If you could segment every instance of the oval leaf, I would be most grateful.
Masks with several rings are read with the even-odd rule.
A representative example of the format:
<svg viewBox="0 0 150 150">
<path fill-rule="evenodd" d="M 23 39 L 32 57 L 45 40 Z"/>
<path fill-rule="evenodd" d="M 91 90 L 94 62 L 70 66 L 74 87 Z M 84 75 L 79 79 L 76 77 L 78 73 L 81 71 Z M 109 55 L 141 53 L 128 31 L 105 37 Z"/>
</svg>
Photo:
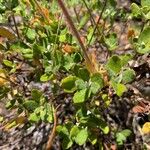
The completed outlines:
<svg viewBox="0 0 150 150">
<path fill-rule="evenodd" d="M 87 129 L 84 129 L 80 130 L 75 139 L 75 142 L 81 146 L 82 145 L 85 143 L 88 137 L 88 133 Z"/>
<path fill-rule="evenodd" d="M 87 89 L 83 89 L 83 90 L 78 91 L 74 94 L 73 98 L 73 102 L 76 103 L 83 103 L 86 99 L 88 97 L 88 93 Z"/>
<path fill-rule="evenodd" d="M 135 79 L 135 71 L 131 69 L 127 69 L 129 70 L 125 70 L 122 74 L 122 82 L 126 84 L 126 83 L 130 83 L 131 82 Z"/>
<path fill-rule="evenodd" d="M 25 108 L 29 111 L 33 111 L 39 106 L 38 103 L 34 102 L 36 101 L 30 100 L 26 100 L 23 105 L 24 105 Z"/>
<path fill-rule="evenodd" d="M 77 79 L 77 77 L 73 76 L 71 76 L 71 75 L 67 77 L 63 79 L 62 78 L 61 85 L 65 92 L 69 93 L 73 93 L 76 89 L 75 82 Z"/>
<path fill-rule="evenodd" d="M 150 27 L 148 27 L 144 29 L 142 33 L 141 33 L 139 37 L 137 47 L 136 45 L 137 51 L 138 52 L 142 54 L 149 53 L 150 51 L 150 39 L 149 41 L 150 37 Z"/>
<path fill-rule="evenodd" d="M 115 55 L 111 57 L 108 61 L 106 65 L 107 69 L 111 71 L 112 73 L 116 74 L 120 72 L 122 67 L 122 62 L 120 58 L 121 57 L 119 57 Z"/>
</svg>

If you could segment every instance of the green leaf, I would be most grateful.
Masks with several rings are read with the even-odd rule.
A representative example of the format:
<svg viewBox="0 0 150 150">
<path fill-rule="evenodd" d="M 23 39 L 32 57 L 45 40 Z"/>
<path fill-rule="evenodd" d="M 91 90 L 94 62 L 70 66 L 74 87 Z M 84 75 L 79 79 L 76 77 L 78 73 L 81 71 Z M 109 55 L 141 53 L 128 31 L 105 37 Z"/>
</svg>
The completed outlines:
<svg viewBox="0 0 150 150">
<path fill-rule="evenodd" d="M 146 20 L 150 20 L 150 11 L 148 12 L 144 15 L 146 19 Z"/>
<path fill-rule="evenodd" d="M 100 85 L 98 83 L 94 82 L 92 82 L 90 88 L 91 92 L 94 94 L 96 94 L 100 88 Z"/>
<path fill-rule="evenodd" d="M 40 119 L 40 117 L 35 113 L 31 113 L 29 116 L 29 120 L 34 122 L 38 122 Z"/>
<path fill-rule="evenodd" d="M 117 4 L 117 1 L 115 0 L 109 0 L 108 3 L 112 6 L 110 7 L 114 7 L 115 8 Z"/>
<path fill-rule="evenodd" d="M 3 62 L 7 67 L 11 67 L 12 68 L 13 67 L 13 63 L 11 61 L 7 60 L 3 60 Z"/>
<path fill-rule="evenodd" d="M 59 41 L 62 42 L 66 42 L 66 34 L 61 34 L 59 37 Z"/>
<path fill-rule="evenodd" d="M 63 53 L 59 50 L 54 50 L 52 53 L 53 66 L 58 68 L 58 70 L 60 66 L 63 66 L 64 62 L 64 60 Z"/>
<path fill-rule="evenodd" d="M 87 42 L 89 42 L 91 40 L 90 44 L 92 45 L 94 42 L 96 38 L 93 36 L 94 28 L 93 27 L 89 27 L 88 29 Z M 91 39 L 92 37 L 92 41 Z"/>
<path fill-rule="evenodd" d="M 75 84 L 78 90 L 84 89 L 88 86 L 87 85 L 82 79 L 77 79 L 75 82 Z"/>
<path fill-rule="evenodd" d="M 85 100 L 86 102 L 86 100 L 88 96 L 88 94 L 89 94 L 87 89 L 83 89 L 83 90 L 78 91 L 74 94 L 73 98 L 73 102 L 76 103 L 83 103 Z"/>
<path fill-rule="evenodd" d="M 70 135 L 71 139 L 73 139 L 74 140 L 77 135 L 78 134 L 80 130 L 79 130 L 78 126 L 74 125 L 71 129 L 70 131 Z"/>
<path fill-rule="evenodd" d="M 92 127 L 98 128 L 102 130 L 104 134 L 108 134 L 109 132 L 109 128 L 107 124 L 104 120 L 93 115 L 89 115 L 88 117 L 83 117 L 80 119 L 80 123 L 85 125 L 89 127 L 90 128 L 94 128 Z"/>
<path fill-rule="evenodd" d="M 90 74 L 88 70 L 84 68 L 80 68 L 78 71 L 78 77 L 84 80 L 84 81 L 88 81 L 90 76 Z"/>
<path fill-rule="evenodd" d="M 148 27 L 144 29 L 142 33 L 141 33 L 139 37 L 137 47 L 136 45 L 137 51 L 138 52 L 142 54 L 149 53 L 150 51 L 150 39 L 149 41 L 150 37 L 150 27 Z"/>
<path fill-rule="evenodd" d="M 142 7 L 150 7 L 150 0 L 141 0 L 141 3 Z"/>
<path fill-rule="evenodd" d="M 40 101 L 40 99 L 42 95 L 42 92 L 38 91 L 40 90 L 35 89 L 34 88 L 31 92 L 32 99 L 36 101 L 38 104 Z"/>
<path fill-rule="evenodd" d="M 87 115 L 87 111 L 86 107 L 82 106 L 84 107 L 82 107 L 79 109 L 78 110 L 76 113 L 76 117 L 79 121 L 81 119 L 79 118 L 85 117 Z"/>
<path fill-rule="evenodd" d="M 82 61 L 82 56 L 79 52 L 75 52 L 77 53 L 73 54 L 73 59 L 75 63 L 78 63 Z"/>
<path fill-rule="evenodd" d="M 133 16 L 138 18 L 139 17 L 140 17 L 142 13 L 140 8 L 136 3 L 132 3 L 131 6 L 132 14 Z"/>
<path fill-rule="evenodd" d="M 50 75 L 46 74 L 44 74 L 40 77 L 40 81 L 45 82 L 49 80 L 50 79 Z"/>
<path fill-rule="evenodd" d="M 46 120 L 51 123 L 52 123 L 53 119 L 54 109 L 52 105 L 48 103 L 47 102 L 44 106 L 44 108 L 46 111 Z"/>
<path fill-rule="evenodd" d="M 75 142 L 79 145 L 81 146 L 82 145 L 85 143 L 88 137 L 88 132 L 87 128 L 85 129 L 81 129 L 77 135 L 75 139 Z"/>
<path fill-rule="evenodd" d="M 107 69 L 110 71 L 114 74 L 116 74 L 120 72 L 122 67 L 122 62 L 120 58 L 121 57 L 119 57 L 115 55 L 111 57 L 108 61 L 106 65 Z"/>
<path fill-rule="evenodd" d="M 40 105 L 38 103 L 32 100 L 25 100 L 25 103 L 24 101 L 23 105 L 28 111 L 33 111 Z"/>
<path fill-rule="evenodd" d="M 107 121 L 105 121 L 102 119 L 94 116 L 92 119 L 94 119 L 96 126 L 97 126 L 102 130 L 104 134 L 108 134 L 109 132 L 109 127 L 106 122 Z"/>
<path fill-rule="evenodd" d="M 9 3 L 11 3 L 11 9 L 12 9 L 18 6 L 19 4 L 18 0 L 13 0 Z"/>
<path fill-rule="evenodd" d="M 117 133 L 116 136 L 116 140 L 119 146 L 120 145 L 124 145 L 122 144 L 126 141 L 127 137 L 129 137 L 130 136 L 132 132 L 128 129 L 126 129 L 122 131 Z"/>
<path fill-rule="evenodd" d="M 40 117 L 42 121 L 45 121 L 47 112 L 46 109 L 41 109 L 40 112 Z"/>
<path fill-rule="evenodd" d="M 101 127 L 100 127 L 104 134 L 108 134 L 110 130 L 109 131 L 109 126 L 106 125 L 106 122 L 105 125 L 102 125 L 101 123 Z M 103 121 L 103 123 L 104 123 L 104 122 Z"/>
<path fill-rule="evenodd" d="M 33 50 L 28 48 L 20 48 L 19 50 L 21 51 L 24 57 L 28 59 L 32 59 L 33 57 Z"/>
<path fill-rule="evenodd" d="M 92 133 L 91 135 L 90 133 L 89 140 L 93 146 L 94 145 L 97 143 L 97 136 Z"/>
<path fill-rule="evenodd" d="M 130 61 L 133 57 L 133 55 L 129 54 L 124 54 L 126 55 L 121 55 L 120 57 L 122 64 L 122 66 L 124 66 L 129 63 L 127 62 Z"/>
<path fill-rule="evenodd" d="M 61 85 L 65 92 L 69 93 L 73 93 L 76 89 L 76 87 L 75 83 L 77 79 L 77 77 L 71 75 L 67 77 L 63 79 L 62 78 Z"/>
<path fill-rule="evenodd" d="M 36 34 L 35 30 L 28 28 L 26 35 L 28 39 L 33 40 L 35 40 Z"/>
<path fill-rule="evenodd" d="M 63 139 L 62 145 L 63 149 L 67 149 L 71 147 L 73 143 L 72 139 L 70 137 L 69 132 L 67 126 L 59 125 L 58 125 L 56 129 L 56 130 Z"/>
<path fill-rule="evenodd" d="M 68 54 L 64 56 L 64 66 L 63 66 L 67 71 L 71 69 L 72 67 L 72 65 L 73 67 L 75 63 L 74 62 L 73 58 L 69 55 Z"/>
<path fill-rule="evenodd" d="M 116 49 L 118 45 L 118 41 L 117 36 L 115 33 L 110 33 L 112 34 L 107 35 L 104 39 L 105 42 L 108 47 L 109 50 L 111 51 Z"/>
<path fill-rule="evenodd" d="M 89 19 L 89 17 L 90 17 L 88 13 L 87 13 L 81 18 L 80 23 L 78 29 L 80 29 L 86 24 Z"/>
<path fill-rule="evenodd" d="M 135 71 L 132 69 L 128 69 L 124 71 L 123 71 L 121 75 L 122 75 L 122 81 L 124 84 L 132 82 L 135 78 Z"/>
<path fill-rule="evenodd" d="M 122 95 L 126 90 L 127 92 L 127 89 L 125 85 L 120 83 L 116 83 L 113 81 L 111 81 L 112 86 L 118 96 L 122 96 Z"/>
<path fill-rule="evenodd" d="M 62 125 L 58 125 L 56 129 L 56 130 L 60 135 L 60 136 L 64 137 L 65 135 L 69 136 L 69 132 L 67 128 L 66 127 Z"/>
<path fill-rule="evenodd" d="M 45 51 L 44 47 L 37 44 L 34 44 L 32 48 L 33 50 L 33 57 L 36 59 L 40 59 L 41 55 L 43 54 L 41 53 Z"/>
<path fill-rule="evenodd" d="M 97 94 L 96 93 L 99 89 L 103 88 L 104 84 L 103 78 L 102 78 L 101 74 L 97 73 L 96 73 L 92 75 L 91 78 L 91 90 L 93 94 Z"/>
<path fill-rule="evenodd" d="M 66 137 L 63 139 L 62 145 L 63 149 L 68 149 L 73 145 L 73 141 L 70 139 L 72 138 Z"/>
</svg>

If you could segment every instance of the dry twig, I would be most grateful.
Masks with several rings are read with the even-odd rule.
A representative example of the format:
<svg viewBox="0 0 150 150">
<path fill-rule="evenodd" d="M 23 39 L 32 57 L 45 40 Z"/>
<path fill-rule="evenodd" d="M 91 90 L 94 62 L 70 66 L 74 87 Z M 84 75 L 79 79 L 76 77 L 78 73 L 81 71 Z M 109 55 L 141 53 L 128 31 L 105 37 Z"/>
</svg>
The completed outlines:
<svg viewBox="0 0 150 150">
<path fill-rule="evenodd" d="M 52 146 L 54 138 L 55 138 L 56 131 L 57 121 L 57 114 L 56 114 L 58 109 L 60 105 L 58 105 L 54 111 L 54 123 L 52 131 L 48 138 L 48 141 L 46 146 L 46 150 L 50 150 Z"/>
</svg>

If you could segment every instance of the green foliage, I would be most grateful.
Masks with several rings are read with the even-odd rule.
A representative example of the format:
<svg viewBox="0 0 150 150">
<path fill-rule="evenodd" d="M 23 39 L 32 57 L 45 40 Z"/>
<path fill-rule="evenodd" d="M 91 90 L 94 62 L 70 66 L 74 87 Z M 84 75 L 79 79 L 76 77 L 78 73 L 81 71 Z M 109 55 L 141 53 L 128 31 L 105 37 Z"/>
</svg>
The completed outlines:
<svg viewBox="0 0 150 150">
<path fill-rule="evenodd" d="M 126 90 L 127 92 L 127 89 L 125 85 L 120 83 L 116 83 L 115 81 L 112 81 L 111 84 L 113 88 L 118 96 L 122 96 L 122 95 Z"/>
<path fill-rule="evenodd" d="M 88 133 L 87 129 L 83 129 L 79 130 L 75 138 L 75 142 L 79 145 L 83 145 L 86 141 L 88 137 Z"/>
<path fill-rule="evenodd" d="M 90 79 L 91 84 L 90 89 L 93 94 L 96 94 L 98 91 L 99 90 L 103 88 L 104 84 L 104 82 L 101 75 L 98 73 L 93 74 L 91 77 L 91 81 Z"/>
<path fill-rule="evenodd" d="M 141 6 L 136 5 L 138 4 L 132 3 L 131 8 L 132 12 L 132 16 L 136 18 L 141 18 L 145 20 L 143 21 L 149 20 L 150 18 L 150 7 L 148 6 L 150 6 L 149 2 L 150 2 L 149 0 L 141 0 Z"/>
<path fill-rule="evenodd" d="M 83 89 L 79 91 L 78 91 L 74 94 L 73 101 L 75 103 L 82 103 L 87 100 L 88 96 L 88 90 L 87 89 Z"/>
<path fill-rule="evenodd" d="M 140 7 L 136 4 L 134 3 L 133 2 L 131 6 L 132 14 L 133 16 L 137 18 L 141 17 L 141 13 L 142 14 Z"/>
<path fill-rule="evenodd" d="M 126 140 L 131 134 L 132 132 L 128 129 L 123 130 L 121 131 L 116 133 L 116 140 L 118 145 L 123 145 Z"/>
<path fill-rule="evenodd" d="M 111 51 L 116 49 L 118 45 L 117 37 L 118 36 L 114 33 L 107 35 L 104 40 L 107 46 L 108 46 L 108 50 L 110 50 Z"/>
<path fill-rule="evenodd" d="M 114 56 L 111 57 L 108 61 L 106 65 L 106 66 L 111 73 L 116 74 L 120 72 L 122 67 L 122 62 L 119 56 L 114 55 Z"/>
<path fill-rule="evenodd" d="M 72 93 L 76 90 L 75 83 L 77 79 L 77 77 L 73 76 L 69 76 L 65 78 L 61 81 L 61 85 L 65 92 Z"/>
<path fill-rule="evenodd" d="M 132 82 L 135 78 L 135 74 L 134 70 L 130 69 L 126 69 L 126 70 L 122 72 L 121 77 L 122 75 L 122 82 L 126 84 L 127 83 L 128 83 Z"/>
<path fill-rule="evenodd" d="M 143 31 L 144 32 L 140 32 L 142 33 L 140 34 L 138 39 L 138 43 L 136 43 L 136 47 L 137 51 L 138 52 L 142 54 L 149 53 L 150 51 L 150 41 L 148 40 L 150 37 L 150 27 L 146 27 Z"/>
<path fill-rule="evenodd" d="M 26 100 L 23 104 L 23 105 L 25 108 L 26 109 L 30 112 L 31 110 L 31 112 L 35 110 L 38 106 L 38 103 L 34 102 L 36 101 L 30 100 Z"/>
<path fill-rule="evenodd" d="M 62 149 L 70 149 L 75 143 L 80 146 L 89 142 L 93 145 L 99 146 L 103 145 L 101 139 L 104 135 L 115 131 L 109 127 L 105 117 L 105 111 L 110 105 L 112 97 L 109 92 L 113 87 L 113 95 L 122 96 L 127 90 L 126 85 L 134 81 L 136 74 L 133 69 L 129 67 L 128 62 L 139 54 L 150 53 L 150 29 L 149 25 L 150 15 L 150 0 L 141 0 L 141 5 L 131 4 L 131 15 L 116 7 L 117 4 L 115 0 L 99 1 L 94 0 L 90 1 L 69 0 L 65 2 L 71 12 L 71 18 L 75 26 L 81 34 L 81 39 L 89 55 L 90 61 L 97 71 L 92 72 L 89 66 L 85 62 L 85 58 L 78 44 L 75 40 L 75 34 L 71 34 L 70 29 L 66 25 L 70 24 L 64 18 L 58 7 L 57 1 L 53 1 L 49 4 L 47 0 L 41 1 L 36 1 L 40 4 L 38 7 L 34 1 L 0 0 L 0 19 L 3 24 L 7 23 L 6 18 L 12 15 L 18 15 L 22 18 L 21 22 L 14 26 L 14 32 L 4 27 L 0 27 L 0 36 L 5 39 L 0 43 L 0 67 L 4 69 L 0 69 L 0 99 L 6 100 L 6 109 L 16 109 L 19 116 L 23 112 L 27 117 L 27 121 L 31 124 L 41 122 L 53 123 L 54 109 L 53 103 L 57 105 L 57 97 L 62 94 L 61 98 L 65 100 L 68 95 L 75 109 L 72 116 L 62 124 L 57 126 L 57 133 L 62 139 Z M 114 23 L 118 16 L 121 21 L 127 21 L 128 18 L 134 18 L 141 19 L 143 24 L 140 28 L 138 34 L 129 36 L 131 47 L 131 53 L 126 52 L 122 55 L 115 52 L 119 47 L 119 36 L 113 31 Z M 96 55 L 90 54 L 90 50 L 98 44 L 100 43 L 101 49 L 107 49 L 108 56 L 106 62 L 102 65 L 97 63 Z M 126 129 L 120 132 L 117 132 L 114 138 L 119 146 L 123 144 L 131 134 L 130 130 Z M 32 88 L 28 91 L 28 82 L 37 82 L 41 85 L 45 82 L 50 83 L 49 95 L 45 96 L 47 89 L 41 90 Z M 95 14 L 101 17 L 99 24 L 95 18 Z M 18 74 L 24 78 L 18 81 Z M 80 13 L 74 13 L 81 7 Z M 0 122 L 5 119 L 0 117 Z M 4 56 L 1 56 L 1 51 Z M 26 94 L 27 90 L 29 95 Z"/>
</svg>

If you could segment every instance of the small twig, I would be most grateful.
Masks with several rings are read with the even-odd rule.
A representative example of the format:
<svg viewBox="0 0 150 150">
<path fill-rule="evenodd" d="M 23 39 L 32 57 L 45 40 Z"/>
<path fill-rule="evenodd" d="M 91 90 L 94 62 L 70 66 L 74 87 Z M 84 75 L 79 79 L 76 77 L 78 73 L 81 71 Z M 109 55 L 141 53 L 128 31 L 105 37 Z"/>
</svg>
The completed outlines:
<svg viewBox="0 0 150 150">
<path fill-rule="evenodd" d="M 82 0 L 84 3 L 87 9 L 89 14 L 90 14 L 91 25 L 95 25 L 96 28 L 99 34 L 100 36 L 101 34 L 99 28 L 97 26 L 95 21 L 93 17 L 90 9 L 87 4 L 85 0 Z"/>
<path fill-rule="evenodd" d="M 55 138 L 56 131 L 57 121 L 57 114 L 56 114 L 58 109 L 60 106 L 59 104 L 54 111 L 54 123 L 52 131 L 48 138 L 48 141 L 46 146 L 46 150 L 50 150 L 52 146 L 54 138 Z"/>
<path fill-rule="evenodd" d="M 82 0 L 84 4 L 87 9 L 89 14 L 90 14 L 90 19 L 92 27 L 94 25 L 96 25 L 96 23 L 93 17 L 90 9 L 87 4 L 85 0 Z"/>
<path fill-rule="evenodd" d="M 88 43 L 88 47 L 89 46 L 93 38 L 95 32 L 98 27 L 98 25 L 101 19 L 106 6 L 107 2 L 107 0 L 105 0 L 102 10 L 99 17 L 96 25 L 93 31 L 93 33 Z"/>
<path fill-rule="evenodd" d="M 14 13 L 12 13 L 12 17 L 16 31 L 16 33 L 18 37 L 18 39 L 21 39 L 20 36 L 19 32 L 15 18 Z"/>
<path fill-rule="evenodd" d="M 77 12 L 76 8 L 73 8 L 74 11 L 76 16 L 77 22 L 80 23 L 79 14 Z"/>
<path fill-rule="evenodd" d="M 96 70 L 87 53 L 87 50 L 84 45 L 80 37 L 79 33 L 76 28 L 67 10 L 62 0 L 57 0 L 59 5 L 63 12 L 66 18 L 66 20 L 72 31 L 72 32 L 76 38 L 83 52 L 86 63 L 86 64 L 89 68 L 89 71 L 92 73 L 96 72 Z"/>
</svg>

